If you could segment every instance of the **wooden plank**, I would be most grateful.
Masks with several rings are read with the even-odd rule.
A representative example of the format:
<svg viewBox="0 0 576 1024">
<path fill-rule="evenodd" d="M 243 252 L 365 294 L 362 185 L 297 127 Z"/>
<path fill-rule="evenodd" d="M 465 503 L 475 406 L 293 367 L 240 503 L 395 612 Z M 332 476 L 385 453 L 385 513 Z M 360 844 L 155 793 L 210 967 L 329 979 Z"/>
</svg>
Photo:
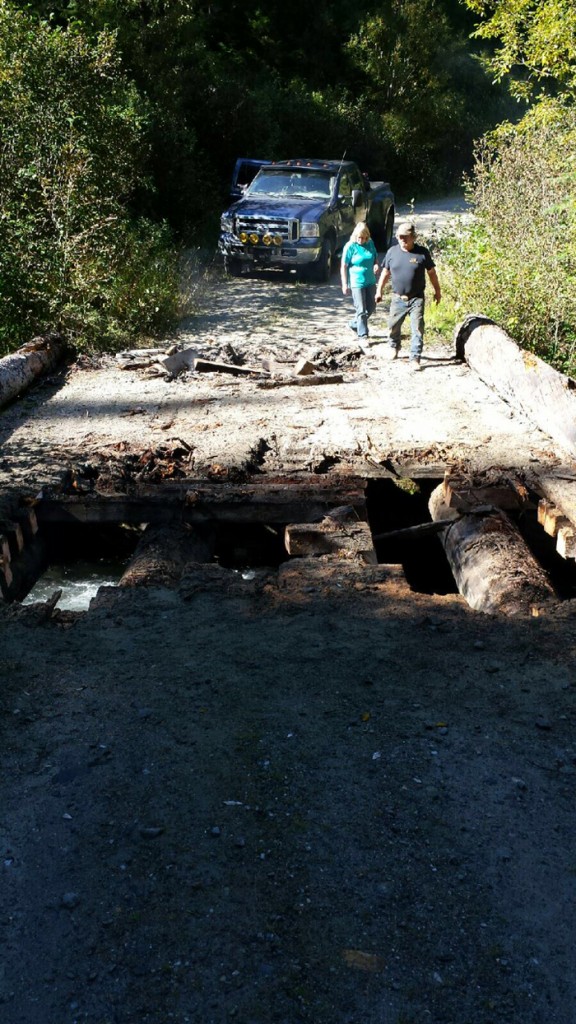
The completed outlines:
<svg viewBox="0 0 576 1024">
<path fill-rule="evenodd" d="M 11 548 L 8 537 L 4 534 L 0 534 L 0 564 L 7 565 L 10 563 L 12 555 Z"/>
<path fill-rule="evenodd" d="M 559 527 L 557 537 L 557 551 L 560 556 L 566 559 L 576 559 L 576 530 L 570 525 L 563 525 Z"/>
<path fill-rule="evenodd" d="M 328 521 L 313 524 L 307 523 L 288 524 L 285 529 L 285 545 L 289 555 L 302 557 L 341 553 L 356 557 L 368 564 L 378 564 L 368 524 L 359 521 L 340 524 Z"/>
<path fill-rule="evenodd" d="M 13 582 L 13 575 L 11 569 L 10 564 L 0 559 L 0 592 L 4 600 L 9 600 L 10 592 Z"/>
<path fill-rule="evenodd" d="M 253 367 L 212 361 L 200 358 L 194 360 L 193 369 L 197 372 L 212 372 L 225 373 L 237 376 L 247 376 L 260 375 L 269 376 L 269 372 L 262 367 Z"/>
<path fill-rule="evenodd" d="M 286 387 L 291 386 L 313 386 L 334 385 L 343 383 L 344 379 L 343 374 L 311 374 L 306 376 L 290 377 L 277 380 L 273 380 L 258 382 L 257 387 L 263 389 L 269 389 Z"/>
<path fill-rule="evenodd" d="M 565 527 L 570 525 L 569 521 L 562 511 L 546 499 L 541 499 L 538 505 L 538 522 L 543 528 L 548 535 L 554 538 L 557 536 L 560 527 Z"/>
<path fill-rule="evenodd" d="M 467 511 L 479 505 L 489 505 L 508 510 L 516 510 L 523 505 L 523 497 L 517 488 L 508 481 L 488 483 L 469 481 L 461 477 L 449 475 L 445 477 L 443 485 L 448 507 L 463 511 Z"/>
<path fill-rule="evenodd" d="M 535 487 L 550 504 L 560 509 L 572 525 L 576 527 L 576 475 L 568 472 L 564 474 L 560 472 L 556 474 L 537 475 L 535 479 Z"/>
<path fill-rule="evenodd" d="M 38 524 L 36 514 L 33 508 L 29 506 L 29 508 L 20 509 L 15 513 L 14 518 L 20 525 L 25 539 L 32 539 L 38 532 Z"/>
</svg>

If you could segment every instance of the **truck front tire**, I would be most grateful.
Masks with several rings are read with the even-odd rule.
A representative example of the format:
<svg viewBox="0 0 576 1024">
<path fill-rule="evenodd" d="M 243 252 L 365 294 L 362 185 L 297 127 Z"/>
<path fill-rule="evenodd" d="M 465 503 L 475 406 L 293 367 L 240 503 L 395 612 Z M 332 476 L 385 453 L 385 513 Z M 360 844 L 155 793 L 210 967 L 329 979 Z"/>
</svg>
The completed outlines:
<svg viewBox="0 0 576 1024">
<path fill-rule="evenodd" d="M 332 261 L 334 249 L 331 238 L 325 238 L 322 243 L 319 260 L 309 266 L 308 271 L 308 279 L 317 283 L 327 283 L 330 279 L 332 267 Z"/>
<path fill-rule="evenodd" d="M 227 275 L 236 277 L 240 276 L 242 267 L 241 261 L 238 258 L 230 256 L 224 256 L 224 270 Z"/>
</svg>

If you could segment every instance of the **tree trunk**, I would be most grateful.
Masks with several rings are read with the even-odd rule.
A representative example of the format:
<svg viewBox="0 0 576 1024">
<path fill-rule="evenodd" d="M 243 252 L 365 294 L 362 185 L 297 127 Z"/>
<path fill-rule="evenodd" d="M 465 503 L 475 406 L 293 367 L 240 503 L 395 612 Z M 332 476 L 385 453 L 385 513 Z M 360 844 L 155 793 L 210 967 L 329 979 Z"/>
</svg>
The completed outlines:
<svg viewBox="0 0 576 1024">
<path fill-rule="evenodd" d="M 53 334 L 47 336 L 34 339 L 14 353 L 0 359 L 0 407 L 11 401 L 24 391 L 41 376 L 54 370 L 67 354 L 67 345 L 61 336 Z"/>
<path fill-rule="evenodd" d="M 483 381 L 509 402 L 512 407 L 523 412 L 543 431 L 564 447 L 572 456 L 576 456 L 576 381 L 562 374 L 534 355 L 521 349 L 499 326 L 483 317 L 469 316 L 455 331 L 456 354 L 467 362 Z"/>
<path fill-rule="evenodd" d="M 502 613 L 508 615 L 523 613 L 537 614 L 539 608 L 556 601 L 555 593 L 546 575 L 534 558 L 515 526 L 505 513 L 497 508 L 460 516 L 455 509 L 450 509 L 446 503 L 444 487 L 440 484 L 430 496 L 429 507 L 433 520 L 453 519 L 440 535 L 441 540 L 459 591 L 473 609 L 487 613 Z"/>
<path fill-rule="evenodd" d="M 190 563 L 211 561 L 214 550 L 214 538 L 210 528 L 200 527 L 193 529 L 180 525 L 148 526 L 142 536 L 135 552 L 119 583 L 122 587 L 145 586 L 160 586 L 173 587 L 177 585 L 183 572 Z"/>
</svg>

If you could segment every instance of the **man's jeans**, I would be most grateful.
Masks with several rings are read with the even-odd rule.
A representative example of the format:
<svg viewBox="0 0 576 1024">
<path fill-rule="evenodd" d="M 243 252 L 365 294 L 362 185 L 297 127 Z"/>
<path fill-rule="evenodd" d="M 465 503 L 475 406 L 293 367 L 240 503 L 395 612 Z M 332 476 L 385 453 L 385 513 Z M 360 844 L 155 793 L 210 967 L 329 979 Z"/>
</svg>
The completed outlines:
<svg viewBox="0 0 576 1024">
<path fill-rule="evenodd" d="M 376 307 L 375 296 L 376 288 L 376 284 L 359 288 L 351 287 L 351 294 L 355 311 L 355 317 L 350 323 L 350 327 L 356 330 L 359 338 L 364 338 L 368 337 L 368 318 L 374 311 Z"/>
<path fill-rule="evenodd" d="M 410 317 L 411 336 L 410 359 L 419 359 L 423 348 L 424 316 L 424 298 L 414 298 L 406 300 L 394 294 L 392 297 L 388 319 L 389 337 L 389 344 L 398 351 L 401 344 L 401 327 L 406 317 Z"/>
</svg>

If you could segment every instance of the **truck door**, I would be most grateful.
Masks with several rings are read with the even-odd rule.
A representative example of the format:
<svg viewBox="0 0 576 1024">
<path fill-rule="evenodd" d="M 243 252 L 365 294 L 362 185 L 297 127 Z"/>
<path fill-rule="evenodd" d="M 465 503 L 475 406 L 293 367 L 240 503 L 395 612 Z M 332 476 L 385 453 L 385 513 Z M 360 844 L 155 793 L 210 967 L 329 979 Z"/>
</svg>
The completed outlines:
<svg viewBox="0 0 576 1024">
<path fill-rule="evenodd" d="M 353 189 L 350 177 L 347 173 L 343 173 L 340 180 L 338 199 L 338 206 L 340 214 L 340 223 L 339 227 L 342 236 L 342 240 L 347 240 L 351 233 L 357 221 L 364 218 L 358 216 L 354 208 L 352 195 Z"/>
<path fill-rule="evenodd" d="M 366 221 L 368 217 L 368 209 L 369 203 L 363 178 L 359 170 L 352 170 L 349 175 L 353 198 L 353 203 L 355 215 L 355 223 L 362 221 Z"/>
</svg>

